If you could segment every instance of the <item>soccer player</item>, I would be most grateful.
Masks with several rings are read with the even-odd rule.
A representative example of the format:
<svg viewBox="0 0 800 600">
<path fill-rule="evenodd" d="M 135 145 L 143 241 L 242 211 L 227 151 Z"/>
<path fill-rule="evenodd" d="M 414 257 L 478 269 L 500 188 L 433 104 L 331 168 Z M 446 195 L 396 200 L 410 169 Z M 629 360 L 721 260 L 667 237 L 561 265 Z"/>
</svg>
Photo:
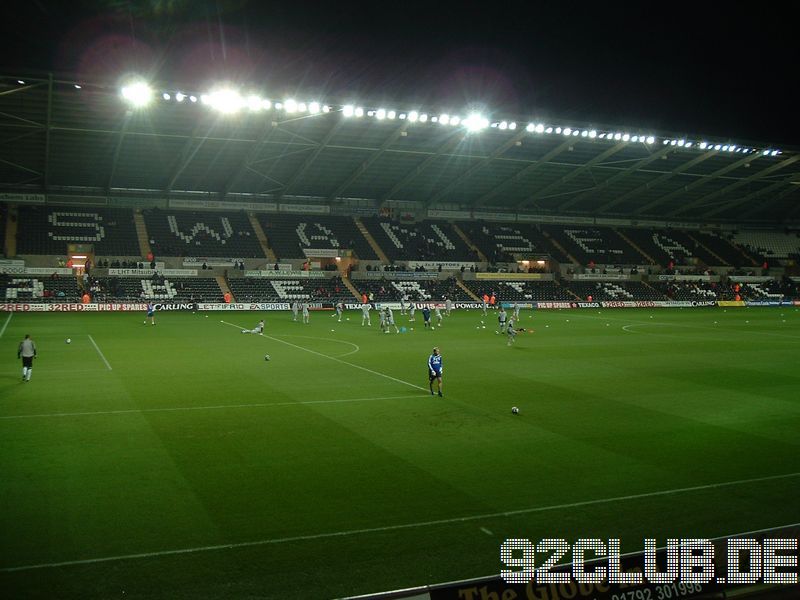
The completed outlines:
<svg viewBox="0 0 800 600">
<path fill-rule="evenodd" d="M 434 304 L 434 316 L 435 316 L 437 320 L 437 324 L 440 328 L 442 325 L 443 317 L 441 312 L 440 307 L 437 303 L 435 306 Z"/>
<path fill-rule="evenodd" d="M 309 305 L 306 301 L 302 305 L 302 319 L 304 324 L 309 324 L 310 320 L 309 309 Z"/>
<path fill-rule="evenodd" d="M 299 304 L 296 300 L 292 303 L 291 308 L 293 316 L 293 321 L 297 321 L 298 314 L 299 310 Z"/>
<path fill-rule="evenodd" d="M 242 329 L 241 333 L 245 334 L 247 333 L 252 334 L 262 334 L 264 329 L 264 321 L 262 318 L 257 324 L 252 330 Z"/>
<path fill-rule="evenodd" d="M 422 310 L 424 323 L 424 327 L 427 328 L 431 326 L 430 317 L 431 315 L 429 307 L 426 305 L 427 306 L 423 306 Z"/>
<path fill-rule="evenodd" d="M 445 297 L 446 315 L 450 317 L 452 309 L 453 308 L 453 304 L 452 300 L 448 297 Z"/>
<path fill-rule="evenodd" d="M 504 333 L 506 329 L 507 315 L 504 308 L 501 306 L 498 314 L 499 332 Z"/>
<path fill-rule="evenodd" d="M 22 381 L 26 382 L 30 381 L 32 372 L 33 359 L 37 357 L 37 348 L 35 342 L 31 339 L 29 334 L 26 334 L 24 338 L 20 343 L 18 349 L 18 358 L 21 358 L 23 366 L 22 373 Z"/>
<path fill-rule="evenodd" d="M 520 307 L 518 302 L 515 302 L 513 306 L 513 316 L 516 321 L 518 321 L 520 316 Z"/>
<path fill-rule="evenodd" d="M 371 307 L 369 303 L 365 302 L 361 306 L 362 314 L 362 325 L 363 327 L 366 321 L 367 326 L 371 326 L 371 322 L 370 313 Z"/>
<path fill-rule="evenodd" d="M 400 301 L 401 311 L 401 315 L 405 315 L 407 297 L 405 293 L 401 295 Z"/>
<path fill-rule="evenodd" d="M 154 317 L 155 309 L 154 305 L 151 303 L 147 303 L 146 312 L 146 318 L 143 322 L 143 324 L 146 324 L 149 318 L 151 324 L 155 326 L 155 321 Z"/>
<path fill-rule="evenodd" d="M 431 395 L 434 395 L 433 386 L 433 382 L 437 380 L 438 386 L 438 394 L 441 398 L 443 396 L 442 387 L 442 376 L 443 370 L 442 357 L 438 347 L 434 347 L 432 353 L 429 357 L 428 361 L 429 381 L 429 386 Z"/>
<path fill-rule="evenodd" d="M 484 293 L 482 297 L 482 310 L 483 316 L 487 316 L 487 305 L 489 301 L 489 297 L 488 295 Z"/>
<path fill-rule="evenodd" d="M 342 322 L 342 316 L 344 308 L 344 305 L 341 301 L 336 303 L 335 308 L 336 312 L 336 316 L 338 316 L 338 322 Z"/>
<path fill-rule="evenodd" d="M 508 325 L 506 331 L 508 338 L 507 346 L 511 346 L 514 342 L 517 334 L 517 330 L 515 329 L 513 319 Z"/>
<path fill-rule="evenodd" d="M 409 309 L 409 321 L 411 322 L 415 322 L 415 316 L 416 308 L 415 303 L 411 302 Z"/>
<path fill-rule="evenodd" d="M 392 309 L 387 306 L 385 310 L 386 310 L 386 315 L 385 319 L 386 323 L 386 333 L 390 333 L 390 327 L 394 327 L 396 333 L 399 333 L 399 328 L 396 326 L 394 318 Z"/>
<path fill-rule="evenodd" d="M 381 332 L 388 333 L 386 326 L 386 313 L 384 309 L 381 308 L 377 310 L 379 318 L 379 325 Z"/>
</svg>

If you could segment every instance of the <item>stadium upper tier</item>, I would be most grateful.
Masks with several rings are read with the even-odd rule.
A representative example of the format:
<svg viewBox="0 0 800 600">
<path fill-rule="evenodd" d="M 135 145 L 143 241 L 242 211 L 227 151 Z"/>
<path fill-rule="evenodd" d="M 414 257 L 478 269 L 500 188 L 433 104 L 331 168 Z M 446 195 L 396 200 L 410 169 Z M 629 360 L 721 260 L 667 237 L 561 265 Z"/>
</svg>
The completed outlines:
<svg viewBox="0 0 800 600">
<path fill-rule="evenodd" d="M 246 214 L 242 212 L 228 212 L 224 213 L 165 210 L 152 209 L 143 212 L 152 250 L 157 256 L 198 256 L 242 258 L 265 258 L 262 250 Z"/>
<path fill-rule="evenodd" d="M 21 205 L 18 210 L 17 254 L 26 254 L 64 255 L 68 244 L 92 244 L 97 255 L 116 256 L 137 256 L 141 255 L 134 222 L 134 213 L 131 209 L 108 208 L 91 208 L 36 206 Z"/>
<path fill-rule="evenodd" d="M 483 252 L 490 262 L 509 262 L 520 259 L 544 258 L 551 257 L 560 262 L 571 262 L 566 254 L 559 248 L 534 225 L 522 224 L 507 224 L 494 222 L 476 221 L 462 221 L 457 224 L 467 235 L 470 240 Z"/>
<path fill-rule="evenodd" d="M 400 222 L 381 218 L 365 218 L 361 221 L 391 261 L 421 261 L 462 262 L 479 261 L 478 257 L 459 236 L 451 224 L 445 221 Z"/>
<path fill-rule="evenodd" d="M 272 249 L 279 259 L 294 259 L 307 257 L 306 251 L 321 250 L 352 250 L 358 258 L 366 260 L 377 260 L 377 255 L 357 227 L 353 219 L 349 217 L 343 217 L 320 215 L 311 216 L 307 215 L 259 214 L 258 219 Z"/>
</svg>

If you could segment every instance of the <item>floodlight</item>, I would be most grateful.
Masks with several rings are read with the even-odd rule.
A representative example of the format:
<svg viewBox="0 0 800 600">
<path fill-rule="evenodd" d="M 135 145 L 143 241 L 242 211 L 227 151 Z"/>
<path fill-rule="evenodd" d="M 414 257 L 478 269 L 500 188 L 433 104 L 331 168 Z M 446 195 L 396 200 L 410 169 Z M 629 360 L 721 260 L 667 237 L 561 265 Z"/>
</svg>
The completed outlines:
<svg viewBox="0 0 800 600">
<path fill-rule="evenodd" d="M 177 92 L 175 95 L 175 98 L 177 102 L 183 102 L 183 101 L 186 97 L 186 95 L 181 92 Z"/>
<path fill-rule="evenodd" d="M 721 145 L 719 144 L 718 144 L 714 146 L 714 150 L 719 151 L 721 149 Z"/>
<path fill-rule="evenodd" d="M 588 136 L 593 139 L 597 137 L 597 131 L 595 130 L 590 130 Z"/>
<path fill-rule="evenodd" d="M 287 113 L 293 113 L 297 111 L 298 110 L 298 106 L 296 101 L 292 99 L 288 99 L 284 101 L 284 107 Z"/>
<path fill-rule="evenodd" d="M 197 97 L 193 95 L 190 95 L 189 98 L 190 102 L 195 103 L 197 102 Z"/>
<path fill-rule="evenodd" d="M 699 148 L 704 150 L 705 149 L 708 147 L 708 143 L 704 141 L 699 143 Z"/>
<path fill-rule="evenodd" d="M 552 127 L 548 127 L 545 129 L 545 133 L 550 134 L 553 132 L 553 128 Z"/>
<path fill-rule="evenodd" d="M 297 110 L 300 112 L 306 112 L 307 108 L 307 107 L 306 103 L 302 102 L 300 102 L 297 106 Z"/>
<path fill-rule="evenodd" d="M 561 134 L 562 130 L 561 127 L 557 127 L 555 130 L 556 135 L 557 134 Z"/>
<path fill-rule="evenodd" d="M 544 125 L 542 124 L 537 124 L 535 129 L 536 133 L 543 133 L 545 130 Z"/>
<path fill-rule="evenodd" d="M 535 126 L 533 123 L 529 123 L 526 127 L 526 131 L 529 132 L 533 132 L 535 128 Z"/>
<path fill-rule="evenodd" d="M 622 138 L 622 134 L 618 132 L 614 134 L 614 139 L 618 141 Z"/>
<path fill-rule="evenodd" d="M 233 114 L 241 110 L 245 103 L 238 91 L 226 88 L 213 92 L 209 97 L 209 104 L 215 109 L 225 114 Z"/>
<path fill-rule="evenodd" d="M 142 81 L 129 84 L 122 88 L 121 93 L 124 99 L 126 99 L 129 103 L 135 107 L 144 107 L 151 101 L 153 92 L 149 85 Z"/>
<path fill-rule="evenodd" d="M 331 107 L 328 105 L 324 105 L 322 108 L 322 112 L 324 113 L 328 113 L 331 111 Z"/>
<path fill-rule="evenodd" d="M 400 113 L 398 117 L 401 120 L 406 120 L 407 116 L 405 113 Z"/>
<path fill-rule="evenodd" d="M 577 130 L 573 130 L 572 135 L 574 137 L 578 136 L 580 132 Z"/>
<path fill-rule="evenodd" d="M 21 85 L 25 85 L 25 81 L 20 79 L 19 80 L 18 78 L 17 83 Z"/>
<path fill-rule="evenodd" d="M 686 142 L 684 147 L 687 148 L 688 148 L 692 147 L 693 143 L 694 142 L 688 141 L 690 142 Z"/>
<path fill-rule="evenodd" d="M 671 140 L 670 141 L 670 145 L 672 146 L 676 146 L 677 144 L 677 140 L 673 140 L 675 139 Z"/>
<path fill-rule="evenodd" d="M 82 89 L 82 86 L 78 84 L 74 84 L 74 88 L 79 90 Z"/>
<path fill-rule="evenodd" d="M 774 150 L 771 152 L 771 156 L 777 156 L 780 152 L 778 150 Z"/>
<path fill-rule="evenodd" d="M 463 124 L 469 132 L 475 132 L 481 130 L 485 128 L 489 125 L 488 120 L 483 117 L 477 113 L 471 113 L 465 120 L 464 118 Z"/>
<path fill-rule="evenodd" d="M 396 117 L 397 112 L 393 110 L 389 110 L 387 113 L 387 118 L 391 120 L 394 120 Z"/>
<path fill-rule="evenodd" d="M 655 141 L 655 137 L 651 136 L 650 136 L 646 138 L 646 143 L 649 144 L 653 144 Z"/>
<path fill-rule="evenodd" d="M 685 144 L 685 140 L 681 139 L 682 140 L 678 140 L 677 144 L 679 147 L 683 147 Z"/>
<path fill-rule="evenodd" d="M 729 149 L 730 152 L 735 152 L 737 147 L 735 146 L 737 145 L 731 145 Z"/>
<path fill-rule="evenodd" d="M 462 119 L 458 116 L 452 116 L 450 120 L 450 125 L 454 126 L 458 126 Z"/>
<path fill-rule="evenodd" d="M 437 116 L 433 116 L 430 118 L 431 122 L 435 123 L 438 122 L 439 117 Z"/>
<path fill-rule="evenodd" d="M 163 100 L 168 101 L 172 98 L 171 97 L 170 94 L 165 92 L 162 95 Z"/>
<path fill-rule="evenodd" d="M 261 105 L 262 109 L 267 110 L 271 108 L 272 104 L 270 100 L 265 99 L 261 101 Z"/>
<path fill-rule="evenodd" d="M 423 114 L 419 115 L 419 121 L 423 123 L 424 123 L 428 121 L 428 115 L 425 113 L 421 113 Z"/>
<path fill-rule="evenodd" d="M 563 134 L 566 136 L 570 136 L 572 132 L 571 128 L 568 127 L 563 130 Z"/>
<path fill-rule="evenodd" d="M 354 112 L 355 116 L 358 117 L 363 117 L 364 113 L 364 109 L 361 107 L 357 107 Z"/>
<path fill-rule="evenodd" d="M 250 95 L 247 99 L 247 106 L 251 111 L 256 112 L 262 109 L 262 103 L 261 98 L 255 95 Z"/>
<path fill-rule="evenodd" d="M 722 151 L 727 151 L 729 150 L 729 146 L 727 145 L 723 145 L 722 147 Z"/>
<path fill-rule="evenodd" d="M 374 116 L 379 120 L 382 120 L 386 118 L 386 110 L 384 109 L 379 109 L 375 112 Z"/>
<path fill-rule="evenodd" d="M 499 129 L 504 130 L 506 130 L 508 127 L 508 123 L 505 121 L 501 121 L 499 124 Z"/>
<path fill-rule="evenodd" d="M 201 94 L 200 99 L 201 103 L 204 104 L 209 105 L 211 100 L 210 99 L 210 95 L 206 94 Z"/>
<path fill-rule="evenodd" d="M 408 114 L 408 119 L 410 122 L 414 122 L 418 121 L 419 117 L 419 113 L 416 111 L 410 111 Z"/>
<path fill-rule="evenodd" d="M 342 110 L 343 116 L 348 117 L 352 117 L 354 114 L 354 107 L 351 105 L 345 105 Z"/>
<path fill-rule="evenodd" d="M 635 143 L 639 141 L 639 136 L 637 135 L 635 135 L 631 137 L 631 142 Z"/>
<path fill-rule="evenodd" d="M 663 141 L 663 145 L 668 145 L 670 142 L 670 140 L 666 139 Z"/>
<path fill-rule="evenodd" d="M 439 117 L 439 121 L 442 125 L 446 125 L 449 124 L 450 118 L 448 114 L 441 114 Z"/>
<path fill-rule="evenodd" d="M 581 131 L 581 137 L 585 138 L 588 137 L 588 133 L 590 133 L 586 130 L 582 130 L 584 131 Z"/>
<path fill-rule="evenodd" d="M 622 141 L 624 141 L 626 142 L 630 140 L 630 134 L 626 133 L 622 135 Z"/>
</svg>

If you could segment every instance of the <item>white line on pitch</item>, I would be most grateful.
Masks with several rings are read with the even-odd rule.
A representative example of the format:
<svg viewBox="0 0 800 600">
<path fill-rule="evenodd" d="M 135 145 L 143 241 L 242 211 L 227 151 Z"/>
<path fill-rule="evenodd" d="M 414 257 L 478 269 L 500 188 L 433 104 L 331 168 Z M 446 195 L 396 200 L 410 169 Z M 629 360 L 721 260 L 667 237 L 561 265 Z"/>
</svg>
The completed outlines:
<svg viewBox="0 0 800 600">
<path fill-rule="evenodd" d="M 350 366 L 411 387 L 427 392 L 427 389 L 412 383 L 401 380 L 356 364 L 306 348 L 272 336 L 261 334 L 264 337 L 301 350 Z M 220 321 L 223 323 L 241 330 L 243 329 L 242 327 L 225 321 Z"/>
<path fill-rule="evenodd" d="M 716 483 L 622 496 L 507 511 L 384 526 L 270 539 L 167 550 L 65 561 L 24 565 L 0 568 L 0 572 L 13 572 L 110 562 L 175 555 L 243 548 L 359 535 L 467 522 L 486 519 L 508 517 L 557 510 L 672 495 L 689 492 L 715 489 L 739 485 L 791 478 L 800 476 L 800 472 Z"/>
<path fill-rule="evenodd" d="M 71 412 L 15 415 L 0 416 L 0 420 L 58 417 L 91 416 L 159 412 L 170 412 L 254 408 L 277 407 L 304 405 L 362 402 L 414 398 L 421 398 L 419 394 L 398 396 L 344 399 L 303 401 L 291 402 L 223 405 L 175 407 L 132 409 L 105 411 Z"/>
<path fill-rule="evenodd" d="M 87 335 L 90 341 L 105 364 L 108 370 L 112 370 L 112 368 L 105 356 L 103 354 L 99 347 L 94 340 L 91 335 Z"/>
<path fill-rule="evenodd" d="M 6 320 L 3 326 L 0 330 L 0 337 L 2 337 L 5 332 L 8 325 L 14 313 L 13 312 L 9 312 L 8 318 Z"/>
</svg>

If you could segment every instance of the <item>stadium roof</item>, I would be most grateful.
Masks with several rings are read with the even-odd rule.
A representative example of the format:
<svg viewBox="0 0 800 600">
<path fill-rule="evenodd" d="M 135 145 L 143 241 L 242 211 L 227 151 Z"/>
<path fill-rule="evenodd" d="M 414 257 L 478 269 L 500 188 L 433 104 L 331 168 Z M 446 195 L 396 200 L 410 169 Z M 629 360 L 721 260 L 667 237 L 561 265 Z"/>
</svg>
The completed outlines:
<svg viewBox="0 0 800 600">
<path fill-rule="evenodd" d="M 504 115 L 458 115 L 458 124 L 442 124 L 443 111 L 425 112 L 427 107 L 387 107 L 339 103 L 311 105 L 279 99 L 253 98 L 155 88 L 150 105 L 136 109 L 137 89 L 124 98 L 118 88 L 44 78 L 0 77 L 0 189 L 11 192 L 168 197 L 190 196 L 287 202 L 317 200 L 333 202 L 343 198 L 412 201 L 431 207 L 501 209 L 561 215 L 647 217 L 681 220 L 783 221 L 800 217 L 800 149 L 778 148 L 759 141 L 709 139 L 687 133 L 639 131 L 593 123 L 540 123 Z"/>
</svg>

